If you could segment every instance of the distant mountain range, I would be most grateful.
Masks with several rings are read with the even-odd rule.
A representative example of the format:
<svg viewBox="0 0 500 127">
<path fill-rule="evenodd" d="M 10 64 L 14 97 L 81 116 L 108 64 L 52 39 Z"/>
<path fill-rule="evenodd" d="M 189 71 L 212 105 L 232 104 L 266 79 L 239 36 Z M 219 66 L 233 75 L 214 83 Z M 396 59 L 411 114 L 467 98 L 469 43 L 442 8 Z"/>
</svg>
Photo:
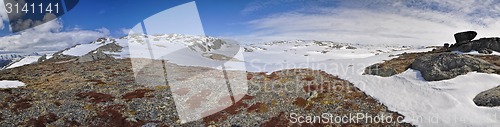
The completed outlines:
<svg viewBox="0 0 500 127">
<path fill-rule="evenodd" d="M 0 69 L 8 65 L 13 63 L 14 62 L 19 61 L 27 56 L 41 56 L 40 54 L 42 53 L 38 53 L 34 52 L 35 53 L 14 53 L 0 54 Z"/>
<path fill-rule="evenodd" d="M 81 44 L 53 53 L 9 54 L 0 54 L 0 63 L 1 67 L 18 62 L 27 56 L 46 56 L 41 58 L 42 60 L 49 59 L 54 59 L 71 56 L 76 57 L 84 57 L 79 61 L 87 61 L 95 59 L 111 57 L 116 58 L 144 58 L 163 59 L 181 65 L 211 67 L 214 61 L 222 62 L 225 61 L 244 61 L 243 54 L 247 57 L 254 57 L 259 56 L 258 58 L 266 62 L 286 62 L 301 61 L 305 58 L 313 58 L 320 61 L 333 58 L 337 59 L 352 58 L 360 58 L 367 57 L 393 51 L 407 50 L 409 47 L 388 46 L 382 45 L 378 46 L 341 43 L 329 41 L 305 40 L 295 40 L 279 41 L 251 44 L 245 44 L 234 41 L 207 36 L 202 36 L 178 34 L 159 34 L 153 35 L 134 34 L 118 38 L 101 38 L 87 44 Z M 290 57 L 265 57 L 273 54 L 277 55 L 282 53 L 289 54 Z M 19 65 L 29 64 L 39 61 L 32 58 L 29 60 L 24 60 L 22 64 L 16 64 Z"/>
</svg>

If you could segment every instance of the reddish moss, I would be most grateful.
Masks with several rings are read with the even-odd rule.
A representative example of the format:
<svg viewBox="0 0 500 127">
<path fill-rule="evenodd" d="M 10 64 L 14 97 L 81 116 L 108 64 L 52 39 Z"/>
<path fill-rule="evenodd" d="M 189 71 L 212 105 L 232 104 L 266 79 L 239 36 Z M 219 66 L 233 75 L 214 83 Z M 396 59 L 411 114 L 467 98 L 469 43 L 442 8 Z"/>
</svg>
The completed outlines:
<svg viewBox="0 0 500 127">
<path fill-rule="evenodd" d="M 89 92 L 85 93 L 79 93 L 75 95 L 81 98 L 90 98 L 90 100 L 88 101 L 95 103 L 105 102 L 112 101 L 114 97 L 112 95 L 100 93 L 94 92 Z"/>
<path fill-rule="evenodd" d="M 155 90 L 145 89 L 138 89 L 132 92 L 126 93 L 126 94 L 122 96 L 122 100 L 123 99 L 127 101 L 129 101 L 135 98 L 140 98 L 149 97 L 153 97 L 151 96 L 146 96 L 147 93 L 154 91 Z"/>
<path fill-rule="evenodd" d="M 247 111 L 251 113 L 253 112 L 264 113 L 268 111 L 268 109 L 267 105 L 260 102 L 257 102 L 257 103 L 249 107 Z"/>
<path fill-rule="evenodd" d="M 285 126 L 289 126 L 288 123 L 290 122 L 284 112 L 280 112 L 279 116 L 273 117 L 268 121 L 262 124 L 261 127 L 272 127 Z"/>
<path fill-rule="evenodd" d="M 315 77 L 311 76 L 306 76 L 306 77 L 301 80 L 310 81 L 311 81 L 315 79 Z"/>
<path fill-rule="evenodd" d="M 247 74 L 247 80 L 251 80 L 253 77 L 253 75 L 251 74 Z"/>
<path fill-rule="evenodd" d="M 65 121 L 64 119 L 65 124 L 71 126 L 71 127 L 75 127 L 82 126 L 82 124 L 76 121 L 72 120 L 70 120 L 66 119 Z"/>
<path fill-rule="evenodd" d="M 97 118 L 104 123 L 102 123 L 103 126 L 112 127 L 116 126 L 117 127 L 131 127 L 140 126 L 146 123 L 140 120 L 139 120 L 136 122 L 131 122 L 126 120 L 126 116 L 125 118 L 120 112 L 120 110 L 124 109 L 126 107 L 123 105 L 112 105 L 104 108 L 104 110 L 97 112 Z"/>
<path fill-rule="evenodd" d="M 245 109 L 249 106 L 242 101 L 246 100 L 250 100 L 254 98 L 251 96 L 246 95 L 242 97 L 242 99 L 237 102 L 229 107 L 225 109 L 220 112 L 213 114 L 204 118 L 203 119 L 206 124 L 210 124 L 214 122 L 219 122 L 227 119 L 227 115 L 225 113 L 234 115 L 239 113 L 241 109 Z"/>
<path fill-rule="evenodd" d="M 307 100 L 305 100 L 305 99 L 301 97 L 297 97 L 293 103 L 293 104 L 298 106 L 301 107 L 305 107 L 307 104 Z"/>
<path fill-rule="evenodd" d="M 225 109 L 224 112 L 234 115 L 234 114 L 238 114 L 240 111 L 240 110 L 248 107 L 248 104 L 245 103 L 241 101 L 238 101 L 238 102 L 231 106 Z"/>
<path fill-rule="evenodd" d="M 39 118 L 34 119 L 30 119 L 27 124 L 28 126 L 41 127 L 45 127 L 46 125 L 51 123 L 57 121 L 57 119 L 58 119 L 56 114 L 51 113 L 41 116 L 37 117 Z"/>
<path fill-rule="evenodd" d="M 365 94 L 360 91 L 357 91 L 349 93 L 346 95 L 346 98 L 353 100 L 357 99 L 361 99 L 367 97 Z"/>
<path fill-rule="evenodd" d="M 207 124 L 210 124 L 215 123 L 226 120 L 227 119 L 227 115 L 223 114 L 225 113 L 219 112 L 208 116 L 204 118 L 203 117 L 203 121 Z"/>
<path fill-rule="evenodd" d="M 14 106 L 11 110 L 11 111 L 18 112 L 19 110 L 23 110 L 31 107 L 33 105 L 30 102 L 33 100 L 26 99 L 22 99 L 18 101 L 17 100 L 14 104 Z"/>
<path fill-rule="evenodd" d="M 85 80 L 88 82 L 92 82 L 97 83 L 94 85 L 98 85 L 107 84 L 107 83 L 102 81 L 102 80 L 95 79 L 91 79 L 89 80 Z"/>
<path fill-rule="evenodd" d="M 278 79 L 279 77 L 279 75 L 275 72 L 274 72 L 267 77 L 268 78 L 272 80 Z"/>
</svg>

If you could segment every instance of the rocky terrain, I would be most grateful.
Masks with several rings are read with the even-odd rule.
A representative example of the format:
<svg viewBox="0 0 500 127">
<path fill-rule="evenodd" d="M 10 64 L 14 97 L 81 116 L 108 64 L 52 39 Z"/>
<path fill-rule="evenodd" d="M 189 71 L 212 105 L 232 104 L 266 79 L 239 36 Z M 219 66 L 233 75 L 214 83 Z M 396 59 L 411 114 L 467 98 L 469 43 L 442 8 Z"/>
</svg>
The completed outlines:
<svg viewBox="0 0 500 127">
<path fill-rule="evenodd" d="M 469 72 L 492 73 L 500 74 L 500 67 L 497 66 L 482 59 L 471 57 L 471 56 L 455 54 L 456 53 L 443 52 L 445 53 L 432 54 L 421 56 L 416 58 L 414 62 L 411 64 L 411 68 L 417 70 L 421 72 L 424 79 L 428 81 L 436 81 L 454 78 L 455 77 L 461 75 L 467 74 Z"/>
<path fill-rule="evenodd" d="M 104 59 L 80 62 L 75 58 L 68 57 L 55 60 L 49 60 L 38 63 L 0 71 L 0 80 L 19 80 L 27 84 L 27 86 L 14 89 L 0 89 L 0 126 L 314 126 L 318 124 L 290 124 L 290 113 L 317 115 L 327 112 L 337 115 L 343 115 L 354 112 L 375 115 L 383 114 L 394 118 L 403 116 L 395 112 L 390 111 L 376 100 L 361 91 L 349 82 L 324 72 L 306 69 L 281 70 L 270 74 L 260 73 L 247 73 L 249 89 L 248 94 L 231 106 L 199 120 L 180 125 L 172 95 L 172 93 L 181 93 L 186 91 L 172 91 L 169 85 L 146 86 L 135 83 L 130 59 Z M 412 125 L 401 123 L 369 124 L 365 122 L 342 124 L 334 123 L 333 126 L 410 126 Z M 210 68 L 179 66 L 168 62 L 168 66 L 192 72 L 210 70 Z M 204 95 L 208 93 L 197 93 Z"/>
<path fill-rule="evenodd" d="M 375 64 L 366 68 L 364 74 L 379 75 L 377 76 L 388 77 L 401 73 L 411 68 L 420 71 L 424 80 L 429 81 L 438 81 L 455 78 L 460 75 L 464 75 L 470 72 L 489 73 L 500 74 L 500 55 L 484 55 L 486 54 L 490 54 L 494 51 L 500 51 L 499 42 L 500 42 L 498 38 L 482 38 L 478 40 L 473 40 L 477 34 L 475 31 L 466 31 L 455 34 L 456 43 L 451 45 L 446 44 L 442 47 L 438 47 L 432 51 L 416 53 L 407 53 L 399 54 L 398 57 L 381 63 Z M 491 89 L 481 93 L 474 98 L 474 102 L 479 106 L 490 106 L 488 107 L 500 106 L 498 102 L 500 99 L 500 95 L 497 88 Z M 470 52 L 472 51 L 477 51 L 482 54 L 460 54 L 463 52 Z"/>
<path fill-rule="evenodd" d="M 451 93 L 464 86 L 452 87 L 457 85 L 435 85 L 436 81 L 459 79 L 464 78 L 459 76 L 474 72 L 478 73 L 499 74 L 500 57 L 494 48 L 484 48 L 494 46 L 495 41 L 474 40 L 475 32 L 456 33 L 457 44 L 436 46 L 434 50 L 404 46 L 382 47 L 309 40 L 279 41 L 266 44 L 257 44 L 242 46 L 232 42 L 211 37 L 174 34 L 148 35 L 130 35 L 119 39 L 111 38 L 101 38 L 88 44 L 82 44 L 50 54 L 14 63 L 17 67 L 0 70 L 0 80 L 17 80 L 26 85 L 18 88 L 0 89 L 0 126 L 143 126 L 147 127 L 160 126 L 414 126 L 408 123 L 376 123 L 364 121 L 356 122 L 320 124 L 319 122 L 307 123 L 293 123 L 297 116 L 320 116 L 327 112 L 337 117 L 358 113 L 373 116 L 384 116 L 393 120 L 404 118 L 415 125 L 444 125 L 457 123 L 427 123 L 423 121 L 415 121 L 415 117 L 434 117 L 436 112 L 441 117 L 448 117 L 448 111 L 477 114 L 485 113 L 468 103 L 473 101 L 477 106 L 496 107 L 500 99 L 498 88 L 492 88 L 492 82 L 473 91 L 466 91 L 466 95 Z M 300 62 L 326 63 L 326 69 L 313 70 L 306 66 L 294 66 L 287 69 L 274 63 L 302 63 Z M 365 69 L 364 74 L 377 75 L 382 77 L 361 75 L 358 71 L 339 71 L 334 69 Z M 225 63 L 222 67 L 230 70 L 220 72 L 215 68 Z M 468 45 L 474 46 L 469 50 L 458 50 Z M 238 66 L 244 61 L 251 65 Z M 475 75 L 474 79 L 485 79 Z M 496 120 L 483 117 L 486 121 Z M 369 64 L 352 64 L 370 62 Z M 430 85 L 423 87 L 422 83 Z M 224 90 L 231 92 L 227 95 Z M 480 53 L 479 49 L 486 49 Z"/>
<path fill-rule="evenodd" d="M 481 38 L 477 40 L 473 40 L 477 34 L 476 32 L 472 31 L 467 31 L 465 32 L 461 32 L 454 35 L 456 41 L 457 42 L 449 47 L 444 48 L 448 48 L 453 51 L 459 51 L 464 52 L 477 51 L 481 53 L 487 54 L 491 54 L 492 52 L 493 51 L 500 52 L 500 38 L 496 37 L 490 38 Z"/>
</svg>

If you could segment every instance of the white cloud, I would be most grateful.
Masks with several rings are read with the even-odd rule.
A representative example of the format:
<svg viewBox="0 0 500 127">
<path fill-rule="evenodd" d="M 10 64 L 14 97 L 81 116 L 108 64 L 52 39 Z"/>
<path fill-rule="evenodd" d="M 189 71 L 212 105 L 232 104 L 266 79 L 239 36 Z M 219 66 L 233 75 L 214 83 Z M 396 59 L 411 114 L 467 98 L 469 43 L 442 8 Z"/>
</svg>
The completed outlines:
<svg viewBox="0 0 500 127">
<path fill-rule="evenodd" d="M 59 19 L 53 14 L 46 14 L 41 21 L 34 21 L 29 19 L 25 20 L 17 20 L 16 24 L 18 28 L 29 28 L 18 33 L 14 35 L 5 36 L 0 38 L 0 53 L 17 52 L 27 52 L 25 53 L 44 51 L 56 51 L 73 46 L 77 44 L 88 43 L 95 40 L 100 37 L 107 36 L 111 33 L 107 28 L 102 28 L 94 30 L 83 30 L 76 28 L 64 31 L 61 31 L 63 27 L 63 22 Z M 0 3 L 0 16 L 2 21 L 0 23 L 0 30 L 5 28 L 4 22 L 8 22 L 9 20 L 4 4 L 3 0 Z M 24 0 L 6 0 L 12 2 L 16 1 L 23 5 Z M 13 15 L 18 17 L 23 15 Z"/>
<path fill-rule="evenodd" d="M 398 1 L 386 0 L 372 1 L 368 0 L 366 1 L 340 1 L 339 6 L 326 8 L 316 8 L 315 13 L 295 11 L 270 15 L 266 17 L 248 22 L 248 25 L 252 27 L 254 31 L 246 35 L 237 35 L 232 37 L 240 41 L 247 41 L 252 42 L 281 40 L 302 39 L 329 40 L 341 42 L 360 43 L 379 43 L 434 45 L 439 45 L 445 42 L 454 42 L 453 34 L 460 31 L 469 30 L 476 30 L 480 37 L 499 36 L 500 30 L 500 4 L 495 4 L 493 0 L 483 1 L 466 0 L 457 2 L 451 2 L 443 0 L 408 1 L 404 0 Z"/>
<path fill-rule="evenodd" d="M 97 31 L 105 35 L 109 35 L 110 34 L 110 30 L 106 28 L 102 27 L 104 28 L 101 28 L 97 29 Z"/>
<path fill-rule="evenodd" d="M 107 36 L 109 35 L 109 30 L 105 28 L 101 28 L 94 31 L 90 30 L 80 30 L 78 29 L 61 32 L 62 27 L 62 23 L 59 18 L 40 25 L 30 29 L 25 30 L 15 35 L 0 37 L 0 52 L 27 52 L 52 51 L 56 51 L 61 50 L 65 48 L 73 46 L 77 44 L 88 43 L 95 40 L 100 37 Z"/>
<path fill-rule="evenodd" d="M 131 30 L 132 29 L 123 28 L 121 30 L 120 28 L 120 33 L 123 34 L 128 35 Z"/>
</svg>

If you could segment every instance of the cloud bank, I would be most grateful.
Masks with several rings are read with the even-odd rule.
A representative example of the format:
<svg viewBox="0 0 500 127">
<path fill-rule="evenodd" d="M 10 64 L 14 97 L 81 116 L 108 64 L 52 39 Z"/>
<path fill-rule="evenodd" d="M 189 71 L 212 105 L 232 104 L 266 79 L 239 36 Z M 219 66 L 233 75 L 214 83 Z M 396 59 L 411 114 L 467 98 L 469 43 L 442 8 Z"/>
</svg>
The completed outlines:
<svg viewBox="0 0 500 127">
<path fill-rule="evenodd" d="M 500 36 L 500 5 L 500 1 L 492 0 L 468 0 L 458 1 L 436 0 L 401 0 L 397 1 L 391 0 L 356 0 L 352 1 L 326 1 L 329 2 L 335 2 L 334 6 L 326 7 L 322 6 L 302 8 L 286 12 L 275 13 L 262 18 L 246 22 L 252 29 L 251 33 L 243 35 L 236 35 L 232 37 L 244 42 L 256 42 L 280 40 L 306 39 L 317 40 L 328 40 L 352 43 L 418 45 L 440 45 L 446 42 L 454 42 L 453 35 L 454 33 L 467 30 L 475 30 L 479 33 L 478 37 L 483 37 Z M 263 8 L 261 4 L 258 8 Z M 243 10 L 247 12 L 248 8 Z"/>
<path fill-rule="evenodd" d="M 28 53 L 44 51 L 56 51 L 64 49 L 73 46 L 77 44 L 88 43 L 95 40 L 100 37 L 108 36 L 110 33 L 109 29 L 103 28 L 92 30 L 83 30 L 77 29 L 62 31 L 63 27 L 63 22 L 60 18 L 55 18 L 53 14 L 46 14 L 43 19 L 47 19 L 45 23 L 41 24 L 41 21 L 36 21 L 28 20 L 20 21 L 15 25 L 21 25 L 21 27 L 26 27 L 37 26 L 32 28 L 22 31 L 16 34 L 0 37 L 0 53 Z M 6 29 L 11 27 L 5 27 L 4 22 L 8 22 L 7 12 L 6 14 L 5 6 L 3 6 L 3 1 L 0 1 L 0 16 L 2 21 L 0 24 L 0 29 Z M 47 20 L 50 19 L 55 19 L 56 20 Z"/>
</svg>

